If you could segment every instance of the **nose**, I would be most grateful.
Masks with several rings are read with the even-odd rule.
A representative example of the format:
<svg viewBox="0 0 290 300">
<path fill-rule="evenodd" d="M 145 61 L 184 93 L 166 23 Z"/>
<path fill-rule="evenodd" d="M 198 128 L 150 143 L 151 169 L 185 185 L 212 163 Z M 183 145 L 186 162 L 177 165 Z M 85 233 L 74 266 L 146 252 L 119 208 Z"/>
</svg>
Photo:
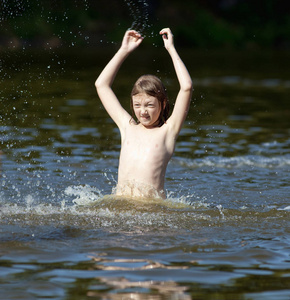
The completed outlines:
<svg viewBox="0 0 290 300">
<path fill-rule="evenodd" d="M 142 115 L 146 115 L 147 114 L 147 110 L 146 107 L 142 106 L 141 109 L 141 113 Z"/>
</svg>

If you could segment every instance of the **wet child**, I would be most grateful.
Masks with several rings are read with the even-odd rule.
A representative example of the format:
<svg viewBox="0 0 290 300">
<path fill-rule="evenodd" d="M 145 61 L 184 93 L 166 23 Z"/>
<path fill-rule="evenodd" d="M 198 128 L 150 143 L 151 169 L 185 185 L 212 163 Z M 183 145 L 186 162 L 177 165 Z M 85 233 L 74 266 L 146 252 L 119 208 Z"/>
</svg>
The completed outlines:
<svg viewBox="0 0 290 300">
<path fill-rule="evenodd" d="M 165 47 L 171 57 L 180 87 L 171 116 L 169 116 L 169 104 L 165 89 L 160 79 L 152 75 L 146 75 L 142 76 L 136 81 L 131 94 L 131 106 L 134 112 L 136 120 L 124 109 L 118 100 L 111 87 L 119 69 L 129 54 L 137 48 L 141 43 L 143 39 L 139 33 L 133 30 L 128 30 L 125 34 L 120 48 L 101 73 L 95 83 L 98 94 L 107 112 L 119 128 L 121 136 L 121 148 L 119 162 L 118 177 L 118 181 L 115 194 L 119 196 L 131 197 L 154 198 L 166 198 L 164 187 L 166 169 L 169 161 L 173 154 L 176 141 L 184 121 L 187 115 L 190 103 L 192 91 L 192 81 L 188 72 L 184 64 L 180 58 L 174 46 L 173 35 L 169 28 L 165 28 L 160 31 Z"/>
</svg>

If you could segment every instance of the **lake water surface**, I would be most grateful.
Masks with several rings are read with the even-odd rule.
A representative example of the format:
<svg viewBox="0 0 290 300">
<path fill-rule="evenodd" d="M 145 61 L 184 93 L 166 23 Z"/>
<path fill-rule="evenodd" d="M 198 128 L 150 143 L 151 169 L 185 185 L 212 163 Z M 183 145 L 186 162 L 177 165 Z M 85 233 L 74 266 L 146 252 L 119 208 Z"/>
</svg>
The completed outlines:
<svg viewBox="0 0 290 300">
<path fill-rule="evenodd" d="M 94 82 L 103 67 L 113 54 L 114 49 L 100 49 L 95 51 L 53 52 L 1 52 L 1 79 L 0 136 L 1 142 L 0 215 L 0 286 L 2 299 L 257 299 L 290 299 L 290 105 L 290 54 L 256 51 L 247 53 L 183 51 L 181 54 L 192 76 L 195 88 L 189 115 L 178 139 L 175 154 L 168 167 L 166 178 L 167 199 L 163 201 L 117 199 L 110 195 L 116 183 L 120 140 L 119 132 L 102 107 L 94 89 Z M 159 75 L 168 88 L 170 99 L 175 99 L 178 88 L 171 62 L 164 48 L 156 47 L 153 51 L 141 50 L 133 54 L 123 66 L 115 81 L 114 88 L 125 107 L 129 108 L 130 90 L 137 77 L 145 73 Z"/>
</svg>

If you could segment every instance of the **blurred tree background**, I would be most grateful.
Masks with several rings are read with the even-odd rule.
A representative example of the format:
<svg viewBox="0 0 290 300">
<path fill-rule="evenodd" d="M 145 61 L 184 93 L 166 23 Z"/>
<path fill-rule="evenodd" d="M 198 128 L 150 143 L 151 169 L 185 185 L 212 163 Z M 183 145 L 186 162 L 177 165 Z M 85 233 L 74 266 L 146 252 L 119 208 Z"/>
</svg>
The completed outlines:
<svg viewBox="0 0 290 300">
<path fill-rule="evenodd" d="M 130 27 L 140 31 L 148 37 L 147 42 L 159 44 L 158 31 L 163 27 L 171 27 L 178 43 L 184 47 L 207 48 L 231 48 L 235 49 L 262 48 L 288 49 L 290 45 L 290 2 L 283 0 L 149 0 L 0 0 L 0 48 L 44 47 L 55 48 L 66 46 L 94 47 L 114 42 L 119 41 L 126 29 Z"/>
</svg>

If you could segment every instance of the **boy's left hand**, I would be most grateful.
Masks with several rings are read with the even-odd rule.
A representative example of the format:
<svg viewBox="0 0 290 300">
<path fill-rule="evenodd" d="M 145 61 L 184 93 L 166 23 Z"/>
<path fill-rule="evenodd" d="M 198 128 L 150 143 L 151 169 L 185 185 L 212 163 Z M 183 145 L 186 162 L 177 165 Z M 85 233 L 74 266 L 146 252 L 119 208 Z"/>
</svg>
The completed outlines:
<svg viewBox="0 0 290 300">
<path fill-rule="evenodd" d="M 164 42 L 164 45 L 167 50 L 171 47 L 174 46 L 173 35 L 170 29 L 171 28 L 165 28 L 160 31 L 160 36 L 161 34 Z"/>
</svg>

